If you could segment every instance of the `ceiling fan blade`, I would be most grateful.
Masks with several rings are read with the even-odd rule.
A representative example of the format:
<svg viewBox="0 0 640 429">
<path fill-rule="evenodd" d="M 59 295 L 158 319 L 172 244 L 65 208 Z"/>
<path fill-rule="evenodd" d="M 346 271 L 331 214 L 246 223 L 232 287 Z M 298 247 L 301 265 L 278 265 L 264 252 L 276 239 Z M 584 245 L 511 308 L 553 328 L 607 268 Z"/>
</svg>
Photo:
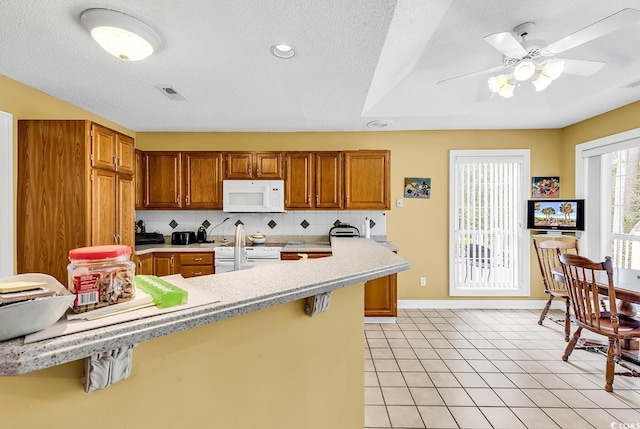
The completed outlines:
<svg viewBox="0 0 640 429">
<path fill-rule="evenodd" d="M 545 49 L 545 54 L 552 55 L 558 54 L 605 35 L 631 24 L 640 21 L 640 10 L 627 8 L 605 18 L 574 33 L 548 45 Z"/>
<path fill-rule="evenodd" d="M 436 84 L 440 84 L 447 83 L 461 79 L 479 75 L 491 73 L 501 71 L 507 68 L 506 66 L 502 65 L 496 67 L 480 71 L 474 72 L 459 76 L 446 79 L 436 82 Z"/>
<path fill-rule="evenodd" d="M 564 65 L 563 73 L 584 76 L 589 76 L 595 73 L 601 69 L 606 63 L 601 61 L 582 60 L 568 59 L 563 59 Z"/>
<path fill-rule="evenodd" d="M 502 32 L 500 33 L 494 33 L 484 37 L 484 40 L 506 56 L 512 58 L 522 58 L 527 55 L 527 51 L 515 37 L 510 32 Z"/>
</svg>

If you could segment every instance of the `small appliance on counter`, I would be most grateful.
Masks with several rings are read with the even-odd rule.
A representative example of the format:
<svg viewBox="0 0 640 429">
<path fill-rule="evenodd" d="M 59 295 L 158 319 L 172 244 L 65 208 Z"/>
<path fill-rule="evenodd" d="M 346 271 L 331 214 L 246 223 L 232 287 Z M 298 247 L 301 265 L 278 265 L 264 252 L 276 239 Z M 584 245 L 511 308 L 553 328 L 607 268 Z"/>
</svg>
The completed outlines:
<svg viewBox="0 0 640 429">
<path fill-rule="evenodd" d="M 199 243 L 203 243 L 207 242 L 207 232 L 205 227 L 204 226 L 200 226 L 197 232 L 197 234 L 196 241 Z"/>
<path fill-rule="evenodd" d="M 347 224 L 341 223 L 331 228 L 329 232 L 329 240 L 331 243 L 331 239 L 335 237 L 359 237 L 360 235 L 359 230 L 354 226 Z"/>
<path fill-rule="evenodd" d="M 135 232 L 135 245 L 159 244 L 163 244 L 165 241 L 164 236 L 160 233 L 139 233 Z"/>
<path fill-rule="evenodd" d="M 171 245 L 185 245 L 192 244 L 197 242 L 196 235 L 194 231 L 189 231 L 185 232 L 173 232 L 171 238 Z"/>
</svg>

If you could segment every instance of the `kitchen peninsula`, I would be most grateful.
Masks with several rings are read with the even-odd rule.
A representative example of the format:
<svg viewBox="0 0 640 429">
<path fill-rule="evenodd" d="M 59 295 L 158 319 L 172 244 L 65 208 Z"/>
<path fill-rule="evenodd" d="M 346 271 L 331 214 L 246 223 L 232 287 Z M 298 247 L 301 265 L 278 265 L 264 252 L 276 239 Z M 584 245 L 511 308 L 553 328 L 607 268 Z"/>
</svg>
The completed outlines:
<svg viewBox="0 0 640 429">
<path fill-rule="evenodd" d="M 221 298 L 220 302 L 29 344 L 17 339 L 0 343 L 0 374 L 18 376 L 0 378 L 0 400 L 11 412 L 3 417 L 3 427 L 65 427 L 76 410 L 104 410 L 103 414 L 88 417 L 93 427 L 127 427 L 324 428 L 364 427 L 363 346 L 363 282 L 409 269 L 409 262 L 371 240 L 352 238 L 332 240 L 332 257 L 311 260 L 270 263 L 242 271 L 189 279 L 192 284 L 214 292 Z M 81 387 L 82 358 L 135 344 L 131 377 L 106 389 L 87 394 Z M 328 292 L 332 294 L 327 311 L 313 317 L 305 316 L 303 299 Z"/>
</svg>

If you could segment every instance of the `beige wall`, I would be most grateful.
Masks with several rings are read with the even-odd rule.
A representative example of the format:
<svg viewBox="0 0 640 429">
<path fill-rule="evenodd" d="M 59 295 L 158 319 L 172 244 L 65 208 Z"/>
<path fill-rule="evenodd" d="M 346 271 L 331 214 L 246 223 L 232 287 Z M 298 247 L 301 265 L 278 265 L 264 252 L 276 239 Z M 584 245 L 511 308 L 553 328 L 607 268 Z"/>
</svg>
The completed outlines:
<svg viewBox="0 0 640 429">
<path fill-rule="evenodd" d="M 39 428 L 60 429 L 87 427 L 94 429 L 129 428 L 328 429 L 364 428 L 364 367 L 363 284 L 356 284 L 333 292 L 328 311 L 312 318 L 304 315 L 303 301 L 296 301 L 142 343 L 134 349 L 132 373 L 128 379 L 103 390 L 85 393 L 81 386 L 82 365 L 79 361 L 15 377 L 0 377 L 0 407 L 3 411 L 1 427 L 5 429 Z"/>
<path fill-rule="evenodd" d="M 401 248 L 400 254 L 411 262 L 412 269 L 399 275 L 399 299 L 456 299 L 448 297 L 448 155 L 450 149 L 531 149 L 531 175 L 557 175 L 561 177 L 561 197 L 574 197 L 575 181 L 575 145 L 596 138 L 640 127 L 640 102 L 632 104 L 563 129 L 549 130 L 437 131 L 333 133 L 141 133 L 135 134 L 84 111 L 5 77 L 0 76 L 0 109 L 14 114 L 14 120 L 25 118 L 88 118 L 136 136 L 136 146 L 145 150 L 308 150 L 390 149 L 392 154 L 392 202 L 401 197 L 405 177 L 432 177 L 432 196 L 430 200 L 404 200 L 404 208 L 398 209 L 394 205 L 388 213 L 387 232 L 390 239 Z M 545 299 L 534 255 L 531 257 L 531 299 Z M 427 287 L 419 287 L 420 276 L 427 276 Z"/>
<path fill-rule="evenodd" d="M 449 202 L 448 175 L 449 151 L 453 149 L 531 149 L 531 175 L 564 175 L 563 163 L 573 163 L 573 157 L 564 160 L 562 156 L 549 156 L 550 152 L 558 155 L 558 148 L 562 146 L 561 130 L 513 130 L 479 131 L 468 131 L 361 132 L 329 133 L 137 133 L 136 146 L 144 150 L 334 150 L 391 149 L 391 186 L 392 208 L 387 214 L 387 235 L 401 249 L 399 254 L 411 262 L 411 270 L 398 274 L 398 299 L 424 300 L 451 299 L 448 294 L 448 206 Z M 404 177 L 432 177 L 432 194 L 429 200 L 404 199 L 404 208 L 395 208 L 395 199 L 403 197 Z M 542 285 L 536 264 L 531 266 L 532 299 L 543 299 Z M 573 197 L 573 189 L 563 185 L 561 191 L 563 197 Z M 427 287 L 419 287 L 420 276 L 427 276 Z"/>
</svg>

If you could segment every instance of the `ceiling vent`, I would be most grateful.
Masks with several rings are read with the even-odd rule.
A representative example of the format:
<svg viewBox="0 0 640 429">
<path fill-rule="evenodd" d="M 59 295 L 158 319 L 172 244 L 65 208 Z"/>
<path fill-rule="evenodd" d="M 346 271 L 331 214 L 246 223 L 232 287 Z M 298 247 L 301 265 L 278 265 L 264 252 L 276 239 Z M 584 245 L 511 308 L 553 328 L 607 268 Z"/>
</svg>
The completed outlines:
<svg viewBox="0 0 640 429">
<path fill-rule="evenodd" d="M 186 101 L 186 97 L 185 97 L 174 88 L 172 86 L 168 85 L 157 85 L 156 88 L 169 98 L 174 101 Z"/>
</svg>

